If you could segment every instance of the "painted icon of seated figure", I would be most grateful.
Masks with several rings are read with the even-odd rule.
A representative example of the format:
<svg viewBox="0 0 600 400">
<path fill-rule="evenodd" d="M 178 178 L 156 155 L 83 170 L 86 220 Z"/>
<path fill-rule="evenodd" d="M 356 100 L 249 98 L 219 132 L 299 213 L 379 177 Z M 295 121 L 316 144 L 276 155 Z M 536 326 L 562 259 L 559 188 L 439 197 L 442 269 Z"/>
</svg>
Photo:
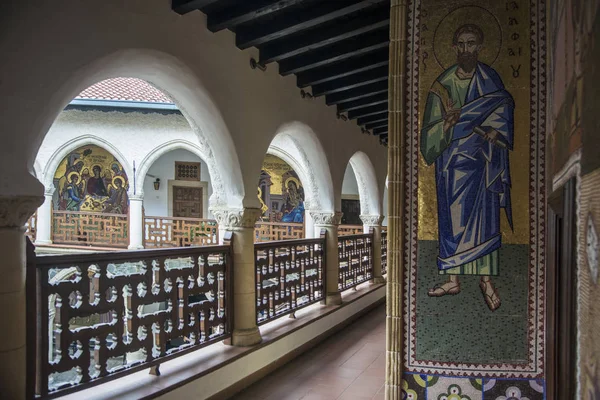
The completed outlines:
<svg viewBox="0 0 600 400">
<path fill-rule="evenodd" d="M 495 311 L 501 304 L 499 295 L 490 278 L 499 274 L 499 250 L 501 246 L 500 217 L 502 208 L 512 230 L 512 219 L 510 189 L 509 153 L 513 148 L 514 101 L 511 94 L 507 92 L 501 79 L 495 69 L 477 60 L 484 43 L 484 33 L 478 25 L 466 24 L 459 27 L 454 33 L 452 44 L 457 57 L 456 64 L 448 68 L 435 80 L 428 94 L 421 133 L 421 152 L 428 165 L 435 163 L 435 174 L 438 214 L 439 255 L 437 259 L 439 274 L 448 276 L 446 281 L 428 290 L 428 296 L 435 297 L 458 294 L 461 290 L 460 276 L 480 275 L 480 286 L 484 299 L 490 310 Z"/>
</svg>

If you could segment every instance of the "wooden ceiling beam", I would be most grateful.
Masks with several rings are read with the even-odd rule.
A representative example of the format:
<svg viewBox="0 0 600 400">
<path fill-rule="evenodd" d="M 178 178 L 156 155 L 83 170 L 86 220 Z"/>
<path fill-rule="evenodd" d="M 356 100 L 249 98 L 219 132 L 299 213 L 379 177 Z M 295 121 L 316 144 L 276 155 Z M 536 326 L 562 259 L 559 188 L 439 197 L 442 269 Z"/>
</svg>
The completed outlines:
<svg viewBox="0 0 600 400">
<path fill-rule="evenodd" d="M 338 113 L 342 113 L 374 105 L 388 102 L 388 93 L 380 93 L 375 95 L 352 101 L 348 102 L 341 103 L 337 105 L 337 109 Z"/>
<path fill-rule="evenodd" d="M 236 29 L 236 45 L 241 49 L 246 49 L 253 46 L 257 46 L 322 24 L 386 1 L 387 0 L 345 0 L 343 1 L 326 1 L 315 4 L 310 4 L 306 7 L 302 8 L 293 8 L 280 13 L 276 17 L 266 21 L 262 21 L 259 19 L 254 23 L 249 23 Z"/>
<path fill-rule="evenodd" d="M 364 97 L 368 97 L 379 93 L 383 93 L 388 91 L 388 79 L 378 82 L 352 89 L 330 95 L 326 95 L 326 105 L 333 105 L 341 103 L 360 99 Z"/>
<path fill-rule="evenodd" d="M 377 128 L 384 127 L 384 126 L 387 127 L 388 125 L 388 119 L 383 120 L 378 122 L 370 123 L 365 124 L 364 127 L 365 129 L 370 130 Z"/>
<path fill-rule="evenodd" d="M 386 126 L 373 129 L 372 131 L 373 135 L 380 135 L 387 134 L 388 132 L 388 127 L 386 124 Z"/>
<path fill-rule="evenodd" d="M 183 15 L 192 11 L 201 9 L 207 6 L 217 3 L 220 0 L 172 0 L 172 9 L 179 14 Z"/>
<path fill-rule="evenodd" d="M 279 62 L 279 71 L 281 75 L 285 76 L 290 74 L 297 73 L 334 63 L 371 52 L 383 48 L 388 48 L 389 44 L 389 30 L 381 29 L 364 34 L 359 37 L 347 40 L 313 51 L 294 57 L 283 60 Z"/>
<path fill-rule="evenodd" d="M 389 112 L 385 111 L 378 114 L 373 115 L 365 117 L 358 118 L 357 123 L 357 124 L 361 126 L 371 123 L 383 121 L 387 121 L 388 117 L 388 113 Z"/>
<path fill-rule="evenodd" d="M 225 29 L 231 29 L 242 24 L 283 10 L 299 4 L 307 0 L 281 0 L 277 1 L 267 0 L 258 0 L 252 1 L 246 0 L 234 6 L 208 15 L 208 19 L 207 23 L 208 29 L 212 32 L 216 32 Z"/>
<path fill-rule="evenodd" d="M 378 7 L 369 12 L 358 13 L 353 17 L 342 22 L 334 21 L 314 29 L 287 37 L 264 45 L 260 47 L 260 63 L 264 65 L 272 62 L 281 60 L 295 56 L 366 33 L 378 29 L 389 27 L 389 4 L 384 7 Z"/>
<path fill-rule="evenodd" d="M 312 86 L 312 95 L 316 97 L 339 92 L 381 81 L 383 80 L 387 80 L 389 71 L 388 72 L 388 67 L 379 67 L 379 68 L 352 75 L 342 78 Z"/>
<path fill-rule="evenodd" d="M 388 103 L 384 103 L 376 105 L 348 112 L 348 119 L 354 119 L 371 116 L 379 113 L 388 111 Z"/>
<path fill-rule="evenodd" d="M 368 70 L 382 66 L 387 66 L 389 61 L 389 50 L 387 48 L 368 53 L 361 56 L 352 58 L 340 63 L 333 64 L 303 72 L 297 73 L 297 86 L 303 88 L 332 80 Z"/>
</svg>

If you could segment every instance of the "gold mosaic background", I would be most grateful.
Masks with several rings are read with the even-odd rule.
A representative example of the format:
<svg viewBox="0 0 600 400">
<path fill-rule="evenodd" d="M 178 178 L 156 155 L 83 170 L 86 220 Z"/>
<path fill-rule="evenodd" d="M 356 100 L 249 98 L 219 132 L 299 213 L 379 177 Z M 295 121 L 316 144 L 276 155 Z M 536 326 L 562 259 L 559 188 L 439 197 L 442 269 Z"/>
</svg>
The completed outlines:
<svg viewBox="0 0 600 400">
<path fill-rule="evenodd" d="M 529 28 L 530 24 L 529 3 L 521 1 L 515 2 L 496 1 L 487 3 L 484 9 L 475 2 L 463 1 L 422 0 L 421 24 L 419 130 L 421 129 L 422 118 L 428 91 L 434 81 L 444 69 L 440 65 L 446 68 L 454 64 L 455 56 L 451 45 L 452 35 L 455 29 L 466 23 L 477 23 L 485 32 L 484 46 L 480 54 L 480 60 L 492 66 L 499 74 L 504 84 L 515 100 L 514 151 L 510 152 L 510 162 L 512 185 L 511 193 L 514 227 L 514 233 L 510 228 L 502 212 L 502 220 L 503 243 L 522 244 L 529 244 L 529 175 L 530 105 L 530 42 Z M 418 199 L 419 203 L 419 240 L 438 240 L 436 189 L 434 173 L 435 165 L 427 166 L 420 154 Z"/>
<path fill-rule="evenodd" d="M 293 171 L 292 167 L 284 161 L 277 157 L 269 154 L 267 154 L 263 162 L 263 170 L 270 174 L 271 180 L 273 184 L 270 188 L 270 193 L 276 195 L 282 195 L 282 177 L 285 173 L 289 171 Z M 303 185 L 299 182 L 299 187 Z"/>
</svg>

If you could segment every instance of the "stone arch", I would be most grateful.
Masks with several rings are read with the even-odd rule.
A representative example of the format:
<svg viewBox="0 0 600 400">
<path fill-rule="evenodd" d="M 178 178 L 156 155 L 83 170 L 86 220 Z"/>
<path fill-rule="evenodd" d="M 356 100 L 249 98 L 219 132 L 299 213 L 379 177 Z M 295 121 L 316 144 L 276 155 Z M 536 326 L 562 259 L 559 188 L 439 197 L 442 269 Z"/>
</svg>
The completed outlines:
<svg viewBox="0 0 600 400">
<path fill-rule="evenodd" d="M 335 212 L 333 183 L 328 161 L 323 148 L 318 138 L 311 128 L 301 122 L 292 122 L 280 126 L 266 153 L 279 157 L 290 165 L 299 176 L 304 188 L 306 210 L 314 211 Z"/>
<path fill-rule="evenodd" d="M 160 51 L 148 49 L 122 49 L 95 60 L 74 71 L 49 102 L 45 113 L 40 113 L 38 121 L 38 146 L 64 107 L 79 93 L 93 84 L 106 79 L 118 77 L 134 77 L 148 82 L 169 96 L 176 104 L 197 136 L 211 174 L 214 192 L 221 195 L 213 198 L 214 207 L 231 207 L 242 208 L 244 191 L 240 165 L 234 144 L 226 124 L 219 110 L 197 75 L 181 61 L 169 54 Z M 35 154 L 39 147 L 34 147 Z"/>
<path fill-rule="evenodd" d="M 382 215 L 381 206 L 382 204 L 375 169 L 368 155 L 361 151 L 358 151 L 350 158 L 349 163 L 353 171 L 357 181 L 360 200 L 361 215 Z"/>
<path fill-rule="evenodd" d="M 66 157 L 73 151 L 81 147 L 89 145 L 95 145 L 109 152 L 117 159 L 124 169 L 128 177 L 134 177 L 133 169 L 131 164 L 121 152 L 109 142 L 101 138 L 90 135 L 85 135 L 73 139 L 60 146 L 50 157 L 46 166 L 38 177 L 42 182 L 45 188 L 48 189 L 53 187 L 53 179 L 56 171 L 59 165 L 65 157 Z"/>
</svg>

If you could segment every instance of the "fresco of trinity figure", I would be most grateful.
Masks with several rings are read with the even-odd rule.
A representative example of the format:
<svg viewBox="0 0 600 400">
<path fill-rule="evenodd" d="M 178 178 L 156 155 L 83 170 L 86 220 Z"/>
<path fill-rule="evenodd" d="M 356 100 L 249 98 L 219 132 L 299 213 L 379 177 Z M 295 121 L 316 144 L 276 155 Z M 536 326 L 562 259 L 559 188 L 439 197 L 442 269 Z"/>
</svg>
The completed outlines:
<svg viewBox="0 0 600 400">
<path fill-rule="evenodd" d="M 512 219 L 510 191 L 509 151 L 513 149 L 514 121 L 514 101 L 510 93 L 505 90 L 502 80 L 494 69 L 478 60 L 478 56 L 484 44 L 484 36 L 481 27 L 473 24 L 464 24 L 455 31 L 452 42 L 457 58 L 456 64 L 448 68 L 438 77 L 430 88 L 424 113 L 420 142 L 421 152 L 428 165 L 435 163 L 435 175 L 438 211 L 439 251 L 437 265 L 440 274 L 449 276 L 446 281 L 429 289 L 428 296 L 435 297 L 458 294 L 461 290 L 460 275 L 475 275 L 481 277 L 479 285 L 486 303 L 492 312 L 502 304 L 499 295 L 490 278 L 499 274 L 499 250 L 501 246 L 500 217 L 502 208 L 512 230 Z"/>
</svg>

